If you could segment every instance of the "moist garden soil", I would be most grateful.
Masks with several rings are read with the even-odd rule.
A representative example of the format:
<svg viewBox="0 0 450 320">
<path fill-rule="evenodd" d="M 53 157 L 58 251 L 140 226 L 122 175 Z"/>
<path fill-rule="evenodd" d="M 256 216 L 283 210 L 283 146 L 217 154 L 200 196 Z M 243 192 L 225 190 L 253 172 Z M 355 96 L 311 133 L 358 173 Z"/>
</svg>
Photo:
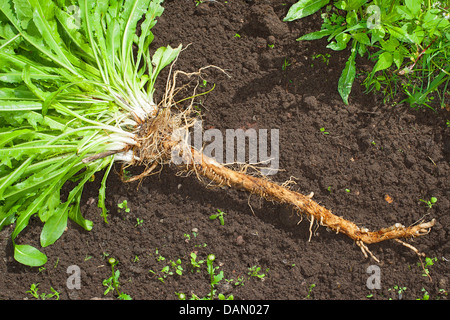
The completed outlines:
<svg viewBox="0 0 450 320">
<path fill-rule="evenodd" d="M 39 283 L 39 293 L 52 293 L 51 288 L 60 293 L 60 299 L 117 299 L 113 291 L 104 296 L 103 280 L 112 276 L 108 258 L 113 257 L 119 261 L 120 290 L 135 299 L 178 299 L 176 292 L 205 297 L 211 288 L 205 262 L 199 270 L 191 270 L 190 253 L 197 252 L 197 261 L 205 260 L 208 254 L 215 254 L 216 273 L 223 271 L 224 278 L 216 287 L 216 294 L 232 295 L 236 299 L 419 299 L 428 291 L 430 299 L 447 299 L 450 251 L 449 235 L 450 141 L 446 120 L 450 118 L 449 110 L 439 108 L 415 110 L 405 105 L 388 105 L 377 95 L 364 93 L 360 77 L 356 80 L 348 107 L 343 104 L 337 92 L 337 83 L 349 51 L 335 52 L 326 49 L 326 40 L 296 42 L 299 36 L 320 29 L 321 19 L 319 14 L 294 22 L 281 22 L 293 1 L 205 1 L 197 6 L 194 0 L 164 2 L 165 11 L 154 28 L 154 48 L 166 45 L 186 47 L 173 68 L 192 73 L 208 65 L 220 66 L 229 76 L 209 68 L 204 75 L 205 83 L 213 92 L 195 99 L 205 128 L 217 128 L 225 134 L 227 129 L 279 129 L 279 172 L 268 177 L 280 183 L 292 180 L 291 188 L 305 194 L 314 193 L 314 200 L 338 215 L 373 230 L 399 223 L 410 225 L 424 219 L 436 219 L 436 224 L 428 235 L 407 241 L 434 260 L 426 277 L 417 254 L 393 240 L 369 246 L 380 262 L 365 258 L 353 241 L 345 236 L 314 225 L 310 242 L 310 222 L 286 208 L 239 191 L 209 187 L 192 175 L 182 176 L 177 167 L 167 166 L 158 174 L 147 177 L 139 182 L 123 183 L 118 176 L 119 165 L 107 180 L 108 223 L 104 222 L 97 204 L 101 173 L 85 187 L 81 209 L 84 216 L 94 222 L 93 230 L 86 231 L 70 221 L 64 235 L 54 244 L 41 250 L 50 258 L 44 268 L 33 268 L 21 265 L 14 260 L 9 228 L 1 231 L 0 299 L 35 299 L 27 292 L 31 285 Z M 16 241 L 37 246 L 42 225 L 36 217 Z M 72 274 L 70 266 L 79 266 L 81 280 L 79 289 L 73 287 Z M 208 218 L 218 210 L 225 212 L 224 223 Z M 431 209 L 418 199 L 429 199 L 433 196 L 439 200 Z M 373 276 L 379 275 L 380 288 L 369 289 Z M 126 199 L 130 213 L 118 210 L 117 204 Z M 183 270 L 180 276 L 170 263 L 178 260 Z M 260 267 L 259 277 L 248 275 L 252 267 Z M 164 89 L 166 71 L 160 78 L 159 92 Z M 369 270 L 372 264 L 380 268 L 375 275 Z M 130 172 L 138 175 L 144 168 L 132 168 Z M 173 275 L 160 271 L 168 265 Z M 358 59 L 359 67 L 365 63 L 365 59 Z"/>
</svg>

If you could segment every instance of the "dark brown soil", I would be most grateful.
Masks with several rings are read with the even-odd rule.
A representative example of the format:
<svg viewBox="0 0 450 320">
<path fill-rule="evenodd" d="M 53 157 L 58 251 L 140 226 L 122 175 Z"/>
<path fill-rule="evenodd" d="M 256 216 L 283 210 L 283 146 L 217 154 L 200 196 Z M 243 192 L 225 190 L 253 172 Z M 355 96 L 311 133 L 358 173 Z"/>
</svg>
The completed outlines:
<svg viewBox="0 0 450 320">
<path fill-rule="evenodd" d="M 197 252 L 198 260 L 205 260 L 208 254 L 216 254 L 215 265 L 224 272 L 224 279 L 217 286 L 217 293 L 232 294 L 235 299 L 419 299 L 427 291 L 432 299 L 447 299 L 450 251 L 449 241 L 450 139 L 446 119 L 450 119 L 449 111 L 414 110 L 406 106 L 383 105 L 382 99 L 364 93 L 360 85 L 355 83 L 348 107 L 343 104 L 337 92 L 337 81 L 349 52 L 332 52 L 325 48 L 327 41 L 295 42 L 296 37 L 320 28 L 320 17 L 315 15 L 297 22 L 283 23 L 282 19 L 293 1 L 207 1 L 197 6 L 194 1 L 175 1 L 164 2 L 166 10 L 154 29 L 156 47 L 169 44 L 186 46 L 175 65 L 176 69 L 192 72 L 210 64 L 225 69 L 231 79 L 219 72 L 208 72 L 208 85 L 215 84 L 215 90 L 200 99 L 205 128 L 232 129 L 243 128 L 280 129 L 280 172 L 269 178 L 281 183 L 295 177 L 294 189 L 304 194 L 314 193 L 314 199 L 338 215 L 370 229 L 386 227 L 398 222 L 408 226 L 424 218 L 438 221 L 430 234 L 408 241 L 431 258 L 438 258 L 429 268 L 430 277 L 425 276 L 417 255 L 398 243 L 391 241 L 369 246 L 381 263 L 364 258 L 359 248 L 346 236 L 329 232 L 323 227 L 318 228 L 309 243 L 309 221 L 291 215 L 290 210 L 238 191 L 207 188 L 193 176 L 178 177 L 176 168 L 166 167 L 160 174 L 145 178 L 138 189 L 138 183 L 123 184 L 115 173 L 108 180 L 107 203 L 110 210 L 108 224 L 104 223 L 96 204 L 101 175 L 85 187 L 82 210 L 84 216 L 94 222 L 93 230 L 88 233 L 73 223 L 55 244 L 42 250 L 50 258 L 44 269 L 30 268 L 14 262 L 8 229 L 1 232 L 0 299 L 33 299 L 27 291 L 33 283 L 39 283 L 39 293 L 51 293 L 51 287 L 60 292 L 60 299 L 116 298 L 112 292 L 105 296 L 102 281 L 112 275 L 106 257 L 119 259 L 121 290 L 135 299 L 177 299 L 176 292 L 203 297 L 209 293 L 209 277 L 204 263 L 199 272 L 191 272 L 190 253 Z M 37 245 L 42 224 L 35 218 L 17 241 Z M 67 267 L 77 265 L 81 271 L 81 289 L 69 289 Z M 180 258 L 183 274 L 168 275 L 163 282 L 158 279 L 164 266 Z M 367 270 L 370 265 L 380 266 L 381 289 L 368 289 L 367 284 L 370 275 Z M 208 217 L 218 209 L 226 213 L 224 226 Z M 117 203 L 127 199 L 130 213 L 117 212 Z M 430 209 L 418 199 L 426 199 L 437 196 L 438 202 Z M 264 277 L 249 277 L 249 268 L 259 266 Z M 326 52 L 331 55 L 328 64 L 312 57 Z M 322 134 L 319 128 L 325 128 L 329 135 Z M 396 287 L 405 288 L 400 296 Z M 285 58 L 290 65 L 283 70 Z M 132 172 L 139 173 L 142 168 L 134 168 Z M 391 204 L 385 198 L 386 194 L 392 198 Z"/>
</svg>

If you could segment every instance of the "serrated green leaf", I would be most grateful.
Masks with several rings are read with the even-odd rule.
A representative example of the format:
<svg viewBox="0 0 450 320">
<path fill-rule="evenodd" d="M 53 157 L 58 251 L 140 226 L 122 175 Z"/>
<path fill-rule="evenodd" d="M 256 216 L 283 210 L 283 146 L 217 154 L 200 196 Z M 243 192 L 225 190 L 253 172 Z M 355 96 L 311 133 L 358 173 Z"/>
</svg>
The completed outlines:
<svg viewBox="0 0 450 320">
<path fill-rule="evenodd" d="M 291 6 L 286 16 L 282 21 L 290 21 L 297 20 L 315 13 L 326 5 L 331 1 L 329 0 L 301 0 Z"/>
<path fill-rule="evenodd" d="M 19 262 L 27 266 L 36 267 L 44 265 L 47 261 L 47 256 L 34 247 L 27 245 L 14 245 L 14 258 Z"/>
</svg>

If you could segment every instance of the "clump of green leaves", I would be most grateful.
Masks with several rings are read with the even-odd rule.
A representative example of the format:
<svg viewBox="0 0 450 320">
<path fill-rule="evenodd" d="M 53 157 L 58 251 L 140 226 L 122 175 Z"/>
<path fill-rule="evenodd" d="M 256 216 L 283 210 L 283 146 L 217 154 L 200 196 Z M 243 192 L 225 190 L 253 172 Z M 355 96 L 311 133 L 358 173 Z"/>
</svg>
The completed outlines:
<svg viewBox="0 0 450 320">
<path fill-rule="evenodd" d="M 110 291 L 114 291 L 117 293 L 118 299 L 123 300 L 132 300 L 131 296 L 122 292 L 119 290 L 120 286 L 119 278 L 120 276 L 120 271 L 114 267 L 119 263 L 116 259 L 112 257 L 108 259 L 108 263 L 110 264 L 111 268 L 111 276 L 103 281 L 102 284 L 107 287 L 105 291 L 104 290 L 104 295 L 107 295 Z"/>
<path fill-rule="evenodd" d="M 326 37 L 329 43 L 326 48 L 336 51 L 340 51 L 350 48 L 350 53 L 338 83 L 338 91 L 346 105 L 356 76 L 356 55 L 366 56 L 375 63 L 372 69 L 366 73 L 366 77 L 363 83 L 368 93 L 373 90 L 381 91 L 387 100 L 401 93 L 408 97 L 403 100 L 413 106 L 427 106 L 431 108 L 429 103 L 434 99 L 433 95 L 438 97 L 440 105 L 444 107 L 444 101 L 450 79 L 450 67 L 448 63 L 450 52 L 450 38 L 449 7 L 438 1 L 410 0 L 338 0 L 330 4 L 331 0 L 300 0 L 292 6 L 284 20 L 291 21 L 305 17 L 325 8 L 321 16 L 323 20 L 321 30 L 301 36 L 297 41 L 314 40 Z"/>
<path fill-rule="evenodd" d="M 214 262 L 216 258 L 214 254 L 208 254 L 206 261 L 207 270 L 209 277 L 210 287 L 210 291 L 207 296 L 201 298 L 197 296 L 197 295 L 193 293 L 191 299 L 194 300 L 213 300 L 216 296 L 216 286 L 224 277 L 224 273 L 222 269 L 217 273 L 219 266 L 214 266 Z M 203 260 L 199 261 L 196 260 L 197 256 L 191 253 L 191 265 L 195 268 L 200 268 L 200 264 L 204 262 Z M 234 299 L 233 295 L 229 295 L 227 298 L 223 293 L 219 293 L 216 297 L 220 300 L 232 300 Z M 176 292 L 176 294 L 180 300 L 186 300 L 186 295 L 181 292 Z"/>
<path fill-rule="evenodd" d="M 397 293 L 397 296 L 398 300 L 402 300 L 403 299 L 403 295 L 407 289 L 407 287 L 403 287 L 396 285 L 392 286 L 394 287 L 388 289 L 388 291 L 393 291 Z M 392 298 L 389 298 L 389 300 L 392 300 Z"/>
<path fill-rule="evenodd" d="M 127 200 L 123 200 L 122 202 L 117 205 L 119 209 L 119 211 L 123 211 L 122 210 L 127 213 L 131 212 L 130 211 L 130 209 L 127 204 Z"/>
<path fill-rule="evenodd" d="M 151 270 L 148 271 L 158 277 L 156 278 L 163 283 L 165 283 L 165 279 L 177 273 L 180 277 L 183 273 L 184 269 L 182 266 L 182 262 L 181 259 L 174 260 L 170 259 L 169 259 L 167 264 L 164 265 L 159 272 L 149 269 Z M 160 254 L 158 249 L 156 249 L 155 252 L 156 256 L 155 258 L 157 262 L 161 262 L 166 261 L 166 258 Z"/>
<path fill-rule="evenodd" d="M 107 217 L 105 198 L 106 179 L 115 161 L 133 162 L 132 148 L 137 144 L 137 126 L 153 116 L 159 110 L 153 98 L 155 81 L 161 70 L 176 58 L 182 48 L 161 47 L 152 53 L 150 47 L 155 35 L 150 31 L 163 11 L 160 0 L 111 0 L 93 1 L 81 0 L 61 1 L 1 0 L 0 5 L 0 230 L 6 226 L 15 224 L 11 235 L 15 259 L 20 263 L 31 266 L 43 266 L 48 258 L 36 247 L 26 244 L 16 244 L 15 239 L 25 228 L 33 215 L 37 215 L 43 224 L 40 240 L 41 247 L 46 247 L 57 241 L 66 229 L 68 218 L 87 230 L 92 230 L 92 222 L 83 218 L 80 209 L 80 201 L 84 187 L 96 172 L 104 172 L 99 191 L 98 203 L 105 221 Z M 62 200 L 60 194 L 62 187 L 69 181 L 76 184 Z M 141 29 L 137 34 L 138 21 Z"/>
<path fill-rule="evenodd" d="M 256 266 L 249 267 L 249 273 L 248 271 L 249 278 L 252 277 L 256 277 L 260 279 L 264 279 L 266 275 L 269 270 L 268 267 L 265 271 L 266 273 L 262 273 L 261 272 L 261 267 L 254 265 Z"/>
<path fill-rule="evenodd" d="M 30 286 L 30 290 L 29 290 L 25 292 L 30 294 L 35 298 L 39 300 L 48 300 L 54 298 L 55 300 L 59 300 L 59 294 L 61 294 L 52 287 L 50 288 L 52 292 L 53 293 L 48 294 L 44 293 L 39 294 L 38 291 L 38 289 L 39 283 L 35 284 L 34 283 Z"/>
</svg>

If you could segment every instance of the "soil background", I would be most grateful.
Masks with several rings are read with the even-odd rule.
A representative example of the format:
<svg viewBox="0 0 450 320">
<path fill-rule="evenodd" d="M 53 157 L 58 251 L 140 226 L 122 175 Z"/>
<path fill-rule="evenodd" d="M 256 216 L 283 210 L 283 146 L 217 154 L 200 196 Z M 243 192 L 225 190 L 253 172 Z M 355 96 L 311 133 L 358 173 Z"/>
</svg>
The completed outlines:
<svg viewBox="0 0 450 320">
<path fill-rule="evenodd" d="M 95 224 L 89 233 L 70 221 L 67 231 L 54 245 L 41 249 L 50 258 L 44 268 L 30 268 L 14 262 L 9 229 L 1 230 L 0 299 L 34 299 L 27 291 L 33 283 L 39 283 L 39 293 L 51 293 L 51 287 L 60 292 L 60 299 L 117 299 L 113 291 L 104 296 L 103 280 L 112 275 L 106 258 L 115 257 L 119 262 L 121 290 L 137 300 L 178 299 L 176 293 L 205 297 L 209 292 L 209 277 L 204 263 L 199 272 L 190 270 L 190 253 L 196 251 L 199 260 L 205 260 L 208 254 L 216 254 L 215 266 L 225 274 L 216 291 L 239 299 L 295 299 L 352 300 L 371 299 L 419 299 L 428 291 L 431 299 L 447 299 L 450 251 L 448 239 L 449 230 L 450 150 L 449 128 L 445 124 L 450 115 L 447 110 L 413 109 L 406 105 L 388 106 L 376 95 L 364 93 L 360 78 L 355 82 L 348 107 L 343 104 L 336 90 L 339 77 L 349 51 L 336 52 L 326 49 L 326 40 L 296 42 L 299 36 L 320 29 L 321 21 L 319 13 L 296 22 L 281 22 L 294 1 L 205 1 L 197 6 L 194 0 L 164 1 L 165 10 L 154 29 L 154 49 L 166 45 L 186 47 L 173 68 L 191 73 L 210 64 L 223 68 L 229 76 L 209 68 L 204 75 L 208 89 L 215 85 L 212 93 L 196 98 L 204 128 L 231 129 L 279 129 L 280 172 L 269 177 L 276 182 L 295 181 L 291 188 L 305 194 L 314 193 L 314 200 L 338 215 L 373 230 L 399 223 L 410 226 L 422 219 L 436 219 L 436 225 L 428 235 L 407 241 L 436 260 L 429 268 L 430 276 L 424 276 L 417 254 L 394 241 L 371 245 L 370 249 L 380 262 L 365 258 L 359 248 L 347 237 L 316 226 L 310 242 L 309 220 L 293 215 L 291 210 L 238 191 L 218 188 L 208 188 L 193 175 L 180 177 L 178 168 L 167 166 L 158 174 L 146 178 L 140 182 L 123 184 L 116 173 L 110 174 L 107 183 L 108 224 L 104 222 L 96 205 L 101 174 L 86 186 L 82 201 L 82 213 Z M 16 241 L 37 246 L 42 225 L 36 217 Z M 68 266 L 80 267 L 81 284 L 79 290 L 67 287 Z M 170 275 L 160 282 L 163 267 L 180 258 L 183 273 Z M 380 289 L 369 289 L 367 285 L 370 265 L 379 266 Z M 226 212 L 224 224 L 208 218 L 219 210 Z M 437 196 L 438 202 L 431 209 L 418 199 L 426 199 Z M 130 213 L 118 212 L 117 203 L 127 200 Z M 255 265 L 265 277 L 249 277 L 249 269 Z M 160 75 L 159 88 L 164 90 L 166 71 Z M 330 54 L 328 61 L 314 58 L 319 54 Z M 131 173 L 138 174 L 144 168 L 132 168 Z M 330 134 L 323 134 L 319 128 L 324 128 Z M 406 288 L 400 293 L 396 287 Z M 360 59 L 359 66 L 366 62 Z"/>
</svg>

